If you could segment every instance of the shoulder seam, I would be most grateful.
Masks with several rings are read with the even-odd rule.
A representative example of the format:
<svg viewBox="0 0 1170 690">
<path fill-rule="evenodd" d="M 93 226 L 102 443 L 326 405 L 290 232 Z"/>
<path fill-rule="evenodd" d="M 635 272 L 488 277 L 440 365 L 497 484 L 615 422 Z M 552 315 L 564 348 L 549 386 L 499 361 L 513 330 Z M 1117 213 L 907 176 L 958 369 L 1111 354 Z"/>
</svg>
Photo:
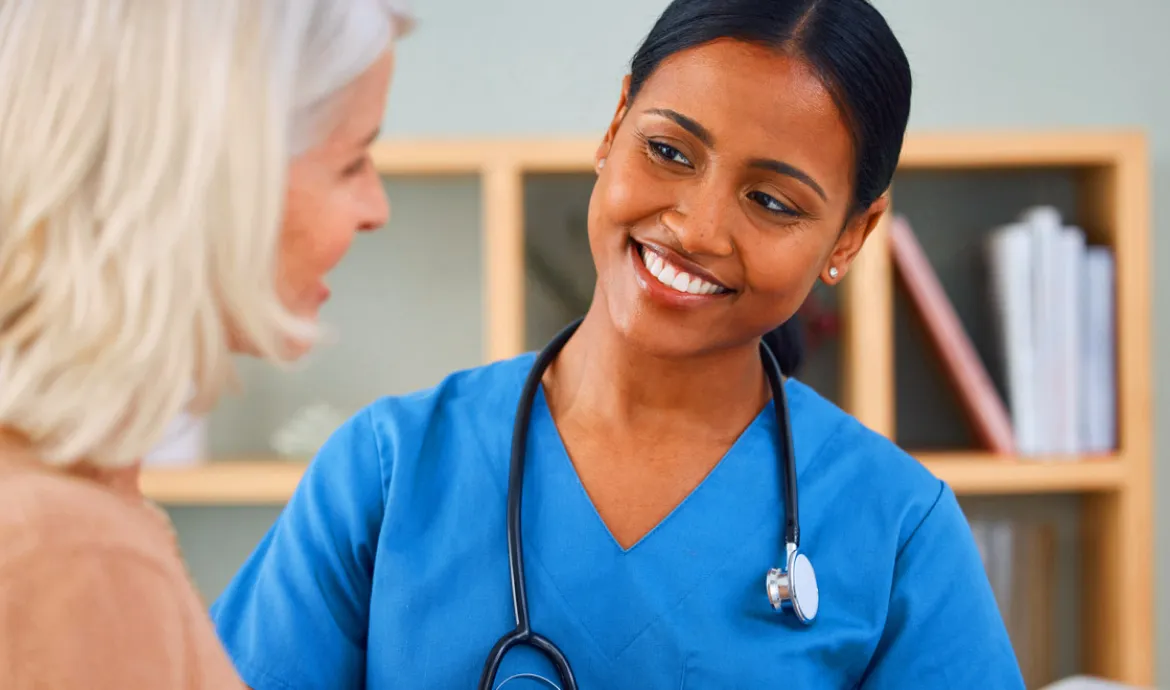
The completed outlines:
<svg viewBox="0 0 1170 690">
<path fill-rule="evenodd" d="M 806 473 L 812 469 L 826 454 L 833 440 L 843 428 L 852 418 L 847 416 L 838 422 L 826 436 L 811 457 L 809 462 L 805 467 L 802 473 Z"/>
<path fill-rule="evenodd" d="M 938 491 L 929 508 L 915 526 L 911 533 L 903 544 L 899 548 L 895 557 L 895 561 L 899 560 L 905 550 L 919 532 L 924 523 L 932 516 L 935 509 L 939 503 L 945 491 L 946 485 L 942 480 L 938 480 Z"/>
</svg>

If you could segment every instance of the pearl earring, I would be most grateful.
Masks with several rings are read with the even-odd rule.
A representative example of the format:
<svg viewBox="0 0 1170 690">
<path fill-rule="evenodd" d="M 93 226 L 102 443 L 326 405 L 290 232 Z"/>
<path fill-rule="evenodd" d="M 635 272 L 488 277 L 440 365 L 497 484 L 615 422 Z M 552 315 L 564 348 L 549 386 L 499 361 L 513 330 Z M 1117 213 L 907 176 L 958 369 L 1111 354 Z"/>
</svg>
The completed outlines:
<svg viewBox="0 0 1170 690">
<path fill-rule="evenodd" d="M 603 159 L 600 159 L 597 166 L 599 170 L 603 168 L 604 168 L 606 162 L 606 158 L 601 158 Z"/>
<path fill-rule="evenodd" d="M 838 269 L 835 267 L 829 267 L 829 277 L 832 279 L 836 279 L 838 276 Z"/>
</svg>

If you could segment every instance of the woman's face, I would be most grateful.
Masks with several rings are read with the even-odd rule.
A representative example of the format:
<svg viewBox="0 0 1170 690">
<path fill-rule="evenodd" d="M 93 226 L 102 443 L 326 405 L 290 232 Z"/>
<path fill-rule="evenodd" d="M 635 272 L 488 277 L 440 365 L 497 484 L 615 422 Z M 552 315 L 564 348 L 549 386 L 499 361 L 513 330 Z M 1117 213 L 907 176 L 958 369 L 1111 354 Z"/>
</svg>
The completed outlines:
<svg viewBox="0 0 1170 690">
<path fill-rule="evenodd" d="M 393 53 L 388 51 L 345 91 L 334 119 L 337 124 L 322 142 L 293 161 L 290 167 L 279 258 L 279 290 L 284 303 L 299 316 L 315 319 L 320 308 L 330 295 L 325 276 L 345 255 L 356 233 L 380 228 L 388 221 L 389 209 L 380 177 L 367 153 L 382 123 L 393 67 Z"/>
<path fill-rule="evenodd" d="M 819 278 L 830 284 L 839 281 L 885 207 L 885 198 L 846 223 L 851 203 L 854 155 L 850 134 L 829 92 L 804 61 L 763 48 L 733 41 L 718 41 L 671 56 L 645 83 L 633 103 L 627 102 L 628 82 L 612 124 L 598 152 L 599 174 L 590 204 L 589 237 L 598 275 L 598 299 L 603 300 L 617 329 L 644 349 L 665 356 L 693 355 L 748 343 L 792 317 Z"/>
</svg>

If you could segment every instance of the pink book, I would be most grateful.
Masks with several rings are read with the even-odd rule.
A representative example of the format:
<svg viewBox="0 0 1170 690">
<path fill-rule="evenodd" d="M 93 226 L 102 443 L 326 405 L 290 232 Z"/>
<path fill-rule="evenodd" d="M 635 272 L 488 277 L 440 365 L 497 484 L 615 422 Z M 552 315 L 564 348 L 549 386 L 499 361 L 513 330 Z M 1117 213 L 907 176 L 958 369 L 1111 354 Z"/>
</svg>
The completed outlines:
<svg viewBox="0 0 1170 690">
<path fill-rule="evenodd" d="M 895 215 L 889 225 L 889 239 L 894 262 L 913 306 L 924 324 L 934 350 L 941 360 L 976 436 L 992 452 L 1012 455 L 1015 451 L 1014 434 L 1008 410 L 945 293 L 934 270 L 906 219 Z"/>
</svg>

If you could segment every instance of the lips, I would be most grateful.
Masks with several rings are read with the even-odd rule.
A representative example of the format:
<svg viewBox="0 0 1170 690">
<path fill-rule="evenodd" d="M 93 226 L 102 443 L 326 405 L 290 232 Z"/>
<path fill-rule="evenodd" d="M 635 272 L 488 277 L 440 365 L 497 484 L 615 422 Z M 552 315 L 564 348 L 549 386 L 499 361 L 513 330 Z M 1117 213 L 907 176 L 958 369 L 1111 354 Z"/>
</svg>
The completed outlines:
<svg viewBox="0 0 1170 690">
<path fill-rule="evenodd" d="M 664 250 L 635 242 L 635 247 L 647 270 L 657 282 L 679 293 L 700 296 L 708 295 L 713 296 L 733 292 L 708 273 L 696 266 Z"/>
</svg>

